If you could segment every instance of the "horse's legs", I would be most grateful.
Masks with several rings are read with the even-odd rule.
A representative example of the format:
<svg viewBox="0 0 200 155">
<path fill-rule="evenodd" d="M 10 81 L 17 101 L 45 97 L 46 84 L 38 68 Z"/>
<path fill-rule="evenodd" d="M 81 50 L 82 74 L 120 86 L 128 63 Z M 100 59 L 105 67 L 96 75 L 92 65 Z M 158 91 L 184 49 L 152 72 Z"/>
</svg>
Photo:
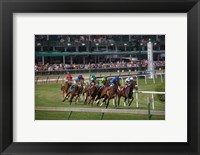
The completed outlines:
<svg viewBox="0 0 200 155">
<path fill-rule="evenodd" d="M 118 95 L 118 108 L 120 104 L 120 101 L 121 95 Z"/>
<path fill-rule="evenodd" d="M 65 91 L 63 91 L 63 98 L 62 102 L 66 102 L 65 101 L 67 97 L 67 93 L 66 95 Z"/>
<path fill-rule="evenodd" d="M 95 99 L 97 106 L 99 105 L 101 98 L 101 94 L 97 95 L 97 97 Z"/>
<path fill-rule="evenodd" d="M 62 102 L 66 101 L 65 100 L 65 94 L 63 90 L 62 97 Z"/>
<path fill-rule="evenodd" d="M 64 101 L 64 91 L 62 91 L 62 98 Z"/>
<path fill-rule="evenodd" d="M 100 100 L 99 98 L 96 102 L 96 98 L 95 100 L 98 107 L 99 105 Z"/>
<path fill-rule="evenodd" d="M 129 107 L 131 105 L 134 99 L 133 95 L 130 102 L 129 103 Z"/>
<path fill-rule="evenodd" d="M 101 93 L 97 93 L 97 97 L 96 95 L 95 100 L 96 102 L 99 98 L 100 100 Z"/>
<path fill-rule="evenodd" d="M 109 105 L 109 99 L 110 101 L 109 97 L 106 105 L 106 110 Z"/>
<path fill-rule="evenodd" d="M 103 100 L 101 105 L 100 105 L 101 107 L 103 103 L 106 104 L 106 99 L 108 98 L 106 94 Z"/>
<path fill-rule="evenodd" d="M 68 99 L 70 94 L 70 92 L 67 92 L 66 95 L 66 99 Z"/>
<path fill-rule="evenodd" d="M 124 97 L 124 106 L 126 106 L 126 99 L 128 98 Z"/>
<path fill-rule="evenodd" d="M 94 99 L 93 97 L 92 102 L 92 106 L 94 103 L 95 97 Z"/>
<path fill-rule="evenodd" d="M 90 104 L 91 100 L 91 96 L 89 96 L 88 106 Z"/>
<path fill-rule="evenodd" d="M 128 106 L 130 102 L 129 101 L 129 96 L 128 99 Z"/>
<path fill-rule="evenodd" d="M 90 102 L 91 106 L 93 106 L 94 99 L 91 95 Z"/>
<path fill-rule="evenodd" d="M 75 104 L 79 103 L 78 102 L 79 95 L 77 94 L 75 101 Z"/>
<path fill-rule="evenodd" d="M 70 104 L 70 106 L 75 95 L 74 92 L 72 95 L 71 93 L 70 101 L 69 99 Z"/>
<path fill-rule="evenodd" d="M 115 107 L 117 107 L 117 103 L 116 105 L 117 100 L 117 96 L 116 95 L 114 99 L 115 105 Z"/>
<path fill-rule="evenodd" d="M 86 104 L 88 97 L 87 93 L 86 96 L 84 103 L 85 104 Z"/>
</svg>

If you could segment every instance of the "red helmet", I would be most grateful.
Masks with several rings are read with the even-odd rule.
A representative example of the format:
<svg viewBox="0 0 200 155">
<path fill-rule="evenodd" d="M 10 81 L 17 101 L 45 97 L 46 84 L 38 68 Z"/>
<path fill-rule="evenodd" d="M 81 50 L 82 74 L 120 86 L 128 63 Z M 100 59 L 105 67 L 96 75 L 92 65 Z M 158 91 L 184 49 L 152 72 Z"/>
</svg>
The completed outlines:
<svg viewBox="0 0 200 155">
<path fill-rule="evenodd" d="M 70 78 L 72 79 L 72 78 L 71 74 L 67 74 L 68 75 L 65 77 Z"/>
</svg>

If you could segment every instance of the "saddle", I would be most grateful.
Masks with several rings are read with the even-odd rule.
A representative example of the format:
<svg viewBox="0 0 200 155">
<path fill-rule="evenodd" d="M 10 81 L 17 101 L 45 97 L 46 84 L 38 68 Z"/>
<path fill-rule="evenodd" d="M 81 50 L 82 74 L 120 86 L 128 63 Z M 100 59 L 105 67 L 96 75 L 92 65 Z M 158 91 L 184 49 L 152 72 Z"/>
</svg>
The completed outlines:
<svg viewBox="0 0 200 155">
<path fill-rule="evenodd" d="M 99 87 L 98 92 L 99 93 L 101 93 L 104 87 L 105 89 L 105 86 L 103 85 Z"/>
<path fill-rule="evenodd" d="M 124 94 L 125 94 L 125 92 L 126 88 L 124 87 L 122 87 L 120 91 Z"/>
<path fill-rule="evenodd" d="M 77 84 L 78 88 L 78 93 L 82 92 L 81 91 L 81 85 Z M 74 86 L 73 84 L 70 88 L 70 91 L 71 93 L 76 84 Z"/>
</svg>

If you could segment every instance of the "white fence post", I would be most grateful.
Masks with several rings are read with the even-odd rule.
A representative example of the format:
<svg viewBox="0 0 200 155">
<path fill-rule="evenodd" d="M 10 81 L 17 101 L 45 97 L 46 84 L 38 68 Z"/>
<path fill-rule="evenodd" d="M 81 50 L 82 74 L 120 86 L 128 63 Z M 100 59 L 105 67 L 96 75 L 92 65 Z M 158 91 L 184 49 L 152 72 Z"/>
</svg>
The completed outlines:
<svg viewBox="0 0 200 155">
<path fill-rule="evenodd" d="M 139 87 L 138 77 L 137 75 L 136 78 L 137 84 Z"/>
<path fill-rule="evenodd" d="M 160 74 L 161 78 L 161 83 L 163 83 L 163 79 L 162 74 Z"/>
<path fill-rule="evenodd" d="M 147 84 L 147 78 L 145 74 L 145 84 Z"/>
<path fill-rule="evenodd" d="M 154 95 L 152 93 L 152 107 L 153 111 L 155 107 L 154 104 Z"/>
<path fill-rule="evenodd" d="M 154 96 L 154 94 L 165 94 L 165 92 L 161 92 L 147 91 L 134 91 L 136 94 L 136 105 L 137 109 L 139 106 L 138 101 L 139 103 L 138 94 L 140 93 L 147 94 L 151 94 L 152 110 L 153 109 L 154 111 L 155 107 Z"/>
<path fill-rule="evenodd" d="M 138 99 L 138 92 L 136 92 L 136 107 L 139 108 Z"/>
<path fill-rule="evenodd" d="M 155 85 L 155 75 L 153 75 L 153 82 Z"/>
</svg>

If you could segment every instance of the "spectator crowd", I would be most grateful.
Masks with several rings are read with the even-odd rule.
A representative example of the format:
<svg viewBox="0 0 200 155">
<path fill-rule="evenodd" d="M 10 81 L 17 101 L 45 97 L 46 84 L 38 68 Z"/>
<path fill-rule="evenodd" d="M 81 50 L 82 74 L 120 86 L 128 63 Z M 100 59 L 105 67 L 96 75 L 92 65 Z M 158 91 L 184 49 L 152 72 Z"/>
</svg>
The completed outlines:
<svg viewBox="0 0 200 155">
<path fill-rule="evenodd" d="M 92 63 L 86 64 L 52 64 L 48 63 L 44 65 L 42 64 L 35 64 L 35 71 L 58 71 L 73 70 L 77 70 L 98 69 L 103 69 L 120 68 L 132 68 L 132 67 L 136 68 L 140 67 L 140 64 L 141 62 L 141 67 L 146 68 L 147 68 L 148 64 L 148 61 L 144 59 L 144 60 L 140 61 L 142 62 L 137 61 L 135 62 L 132 61 L 128 62 L 120 62 L 118 61 L 114 63 L 113 62 L 109 63 L 100 63 L 96 64 Z M 153 63 L 155 68 L 165 67 L 165 61 L 154 61 Z"/>
</svg>

